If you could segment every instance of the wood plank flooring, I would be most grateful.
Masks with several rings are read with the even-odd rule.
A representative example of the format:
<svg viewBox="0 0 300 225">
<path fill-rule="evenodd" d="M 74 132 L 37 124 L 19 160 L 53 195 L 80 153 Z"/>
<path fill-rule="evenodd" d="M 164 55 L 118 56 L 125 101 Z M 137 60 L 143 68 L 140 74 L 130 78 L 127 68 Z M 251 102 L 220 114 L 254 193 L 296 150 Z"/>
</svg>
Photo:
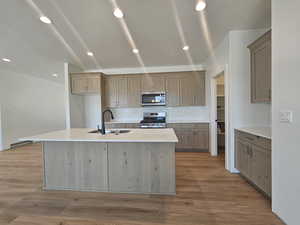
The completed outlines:
<svg viewBox="0 0 300 225">
<path fill-rule="evenodd" d="M 176 153 L 177 191 L 177 196 L 141 195 L 54 191 L 45 192 L 41 190 L 42 184 L 42 157 L 40 144 L 36 144 L 0 153 L 0 225 L 139 225 L 160 225 L 164 224 L 177 225 L 283 225 L 270 210 L 270 202 L 237 175 L 231 174 L 224 169 L 224 161 L 220 158 L 210 157 L 208 153 Z"/>
</svg>

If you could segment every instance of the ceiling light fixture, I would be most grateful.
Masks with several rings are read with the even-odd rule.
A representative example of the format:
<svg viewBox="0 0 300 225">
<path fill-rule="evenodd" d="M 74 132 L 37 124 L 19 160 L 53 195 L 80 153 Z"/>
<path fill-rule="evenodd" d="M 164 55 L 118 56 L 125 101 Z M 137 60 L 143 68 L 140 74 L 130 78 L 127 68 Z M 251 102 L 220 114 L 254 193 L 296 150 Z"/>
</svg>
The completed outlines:
<svg viewBox="0 0 300 225">
<path fill-rule="evenodd" d="M 52 22 L 49 18 L 45 16 L 41 16 L 40 19 L 43 23 L 49 24 L 53 23 Z"/>
<path fill-rule="evenodd" d="M 199 2 L 197 3 L 195 8 L 197 12 L 198 11 L 203 11 L 206 7 L 206 2 L 203 0 L 199 0 L 201 1 L 197 1 Z"/>
<path fill-rule="evenodd" d="M 7 58 L 2 58 L 2 61 L 7 62 L 11 62 L 11 60 Z"/>
<path fill-rule="evenodd" d="M 115 17 L 119 18 L 123 18 L 124 15 L 120 8 L 116 8 L 113 13 Z"/>
<path fill-rule="evenodd" d="M 93 52 L 87 52 L 87 55 L 90 56 L 94 56 Z"/>
<path fill-rule="evenodd" d="M 183 48 L 184 51 L 188 51 L 189 50 L 189 46 L 185 45 Z"/>
<path fill-rule="evenodd" d="M 58 77 L 58 74 L 54 74 L 51 76 L 55 77 Z"/>
<path fill-rule="evenodd" d="M 139 50 L 135 48 L 131 51 L 135 54 L 138 54 L 139 52 Z"/>
</svg>

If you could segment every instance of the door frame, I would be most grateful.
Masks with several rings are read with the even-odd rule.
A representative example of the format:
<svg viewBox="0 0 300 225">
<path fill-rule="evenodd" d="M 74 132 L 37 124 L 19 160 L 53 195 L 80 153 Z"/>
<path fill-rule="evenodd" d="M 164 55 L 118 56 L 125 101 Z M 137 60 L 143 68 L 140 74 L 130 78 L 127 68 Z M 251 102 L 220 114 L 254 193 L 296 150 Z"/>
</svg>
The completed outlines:
<svg viewBox="0 0 300 225">
<path fill-rule="evenodd" d="M 230 171 L 232 170 L 232 155 L 234 154 L 230 148 L 230 132 L 229 105 L 230 87 L 229 76 L 229 72 L 228 65 L 223 65 L 225 66 L 220 67 L 218 71 L 212 76 L 210 80 L 211 92 L 211 101 L 210 110 L 211 114 L 210 119 L 210 137 L 211 155 L 214 156 L 218 156 L 217 137 L 217 125 L 216 121 L 217 117 L 217 86 L 216 79 L 219 75 L 224 74 L 224 80 L 225 102 L 225 168 Z"/>
</svg>

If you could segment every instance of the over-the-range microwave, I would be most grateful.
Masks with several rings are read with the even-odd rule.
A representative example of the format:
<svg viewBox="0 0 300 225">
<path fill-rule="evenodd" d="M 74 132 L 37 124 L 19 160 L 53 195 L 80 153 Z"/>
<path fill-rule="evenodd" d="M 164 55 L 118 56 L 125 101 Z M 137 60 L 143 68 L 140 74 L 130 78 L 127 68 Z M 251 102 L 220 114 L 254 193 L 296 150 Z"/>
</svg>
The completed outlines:
<svg viewBox="0 0 300 225">
<path fill-rule="evenodd" d="M 164 92 L 143 92 L 141 96 L 141 105 L 144 106 L 165 106 L 166 104 L 166 93 Z"/>
</svg>

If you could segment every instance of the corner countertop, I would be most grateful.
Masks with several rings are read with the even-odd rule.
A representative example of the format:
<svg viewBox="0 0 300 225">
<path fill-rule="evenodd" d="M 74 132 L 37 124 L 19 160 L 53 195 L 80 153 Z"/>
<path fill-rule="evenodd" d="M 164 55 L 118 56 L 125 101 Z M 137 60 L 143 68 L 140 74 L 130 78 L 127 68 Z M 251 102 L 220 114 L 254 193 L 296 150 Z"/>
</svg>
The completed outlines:
<svg viewBox="0 0 300 225">
<path fill-rule="evenodd" d="M 237 128 L 237 130 L 248 133 L 250 133 L 250 134 L 262 137 L 269 139 L 272 139 L 272 131 L 271 127 L 244 127 L 242 128 Z"/>
<path fill-rule="evenodd" d="M 32 141 L 36 142 L 43 141 L 51 141 L 56 142 L 60 141 L 73 142 L 104 142 L 135 143 L 155 142 L 158 143 L 177 143 L 178 139 L 173 129 L 125 129 L 131 132 L 117 135 L 112 133 L 104 135 L 97 133 L 88 133 L 95 129 L 83 128 L 77 128 L 75 129 L 69 129 L 51 132 L 30 137 L 25 137 L 20 139 L 20 141 Z"/>
</svg>

